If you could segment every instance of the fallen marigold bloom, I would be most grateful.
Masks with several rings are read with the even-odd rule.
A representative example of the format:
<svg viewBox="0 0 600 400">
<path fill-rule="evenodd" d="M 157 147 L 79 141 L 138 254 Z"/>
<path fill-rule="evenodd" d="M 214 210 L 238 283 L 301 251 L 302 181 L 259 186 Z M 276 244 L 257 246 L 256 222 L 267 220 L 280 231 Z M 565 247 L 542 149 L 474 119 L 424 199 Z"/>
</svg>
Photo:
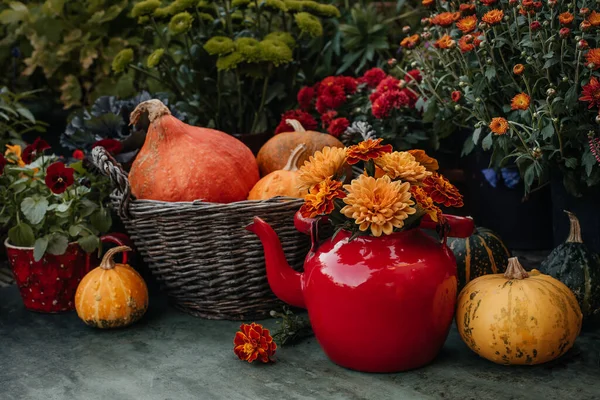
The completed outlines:
<svg viewBox="0 0 600 400">
<path fill-rule="evenodd" d="M 269 330 L 264 328 L 259 324 L 253 323 L 251 324 L 242 324 L 234 339 L 234 353 L 242 360 L 251 363 L 257 359 L 264 363 L 275 361 L 272 358 L 275 353 L 277 346 L 270 334 Z"/>
</svg>

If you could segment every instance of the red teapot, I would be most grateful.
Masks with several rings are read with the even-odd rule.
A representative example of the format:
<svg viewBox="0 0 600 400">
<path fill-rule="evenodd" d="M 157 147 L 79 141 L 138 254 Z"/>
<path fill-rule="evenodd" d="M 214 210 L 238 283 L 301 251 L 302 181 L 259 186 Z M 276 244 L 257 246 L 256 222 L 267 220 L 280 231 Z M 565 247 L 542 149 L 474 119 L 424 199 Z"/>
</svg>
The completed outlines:
<svg viewBox="0 0 600 400">
<path fill-rule="evenodd" d="M 425 216 L 419 227 L 379 237 L 361 236 L 350 240 L 350 233 L 345 230 L 319 244 L 317 231 L 318 221 L 303 219 L 298 213 L 294 222 L 298 229 L 311 234 L 312 247 L 305 260 L 304 273 L 296 272 L 288 265 L 277 234 L 266 222 L 257 217 L 247 229 L 259 236 L 264 248 L 268 281 L 275 295 L 290 305 L 307 309 L 316 338 L 329 358 L 338 365 L 355 370 L 367 372 L 397 372 L 421 367 L 434 359 L 445 342 L 454 314 L 457 291 L 456 260 L 444 241 L 440 242 L 423 232 L 420 228 L 435 228 L 436 224 Z M 469 237 L 474 231 L 472 218 L 445 216 L 450 230 L 445 233 L 453 237 Z"/>
</svg>

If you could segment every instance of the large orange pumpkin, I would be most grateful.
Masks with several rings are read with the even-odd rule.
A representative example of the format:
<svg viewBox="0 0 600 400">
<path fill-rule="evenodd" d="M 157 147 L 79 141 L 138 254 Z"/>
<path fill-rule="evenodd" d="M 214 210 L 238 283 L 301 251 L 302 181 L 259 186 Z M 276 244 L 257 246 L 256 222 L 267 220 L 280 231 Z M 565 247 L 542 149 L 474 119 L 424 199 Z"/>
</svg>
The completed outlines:
<svg viewBox="0 0 600 400">
<path fill-rule="evenodd" d="M 307 146 L 306 150 L 298 160 L 298 165 L 302 165 L 317 151 L 322 150 L 325 146 L 334 147 L 345 147 L 343 143 L 331 135 L 313 131 L 306 131 L 297 120 L 287 120 L 287 123 L 294 127 L 295 131 L 277 134 L 263 145 L 258 153 L 257 158 L 261 176 L 265 176 L 274 171 L 283 169 L 287 162 L 289 154 L 300 144 L 304 144 Z"/>
<path fill-rule="evenodd" d="M 143 114 L 148 113 L 150 123 L 145 142 L 132 165 L 129 176 L 132 192 L 138 199 L 147 199 L 174 202 L 200 200 L 208 202 L 226 203 L 244 200 L 259 178 L 258 167 L 251 150 L 238 140 L 231 136 L 219 131 L 187 125 L 171 115 L 169 110 L 161 101 L 153 99 L 139 104 L 131 115 L 131 123 L 135 124 Z"/>
<path fill-rule="evenodd" d="M 278 196 L 292 197 L 299 198 L 303 198 L 307 191 L 299 189 L 300 185 L 298 170 L 298 161 L 301 155 L 306 151 L 306 144 L 299 144 L 292 152 L 285 167 L 280 170 L 272 172 L 260 179 L 250 192 L 247 200 L 260 200 L 269 199 Z"/>
<path fill-rule="evenodd" d="M 536 270 L 526 272 L 516 258 L 510 258 L 505 274 L 484 275 L 468 283 L 459 295 L 456 316 L 457 327 L 463 340 L 471 349 L 484 358 L 499 364 L 528 365 L 544 363 L 559 357 L 571 348 L 580 331 L 582 322 L 582 313 L 573 293 L 561 282 Z"/>
<path fill-rule="evenodd" d="M 148 292 L 147 287 L 143 279 L 133 268 L 126 264 L 116 264 L 113 259 L 114 255 L 120 252 L 132 250 L 126 246 L 120 246 L 108 250 L 104 256 L 100 265 L 88 273 L 82 280 L 77 289 L 75 297 L 75 305 L 78 316 L 88 325 L 99 328 L 114 328 L 127 326 L 139 320 L 146 312 L 148 305 Z"/>
</svg>

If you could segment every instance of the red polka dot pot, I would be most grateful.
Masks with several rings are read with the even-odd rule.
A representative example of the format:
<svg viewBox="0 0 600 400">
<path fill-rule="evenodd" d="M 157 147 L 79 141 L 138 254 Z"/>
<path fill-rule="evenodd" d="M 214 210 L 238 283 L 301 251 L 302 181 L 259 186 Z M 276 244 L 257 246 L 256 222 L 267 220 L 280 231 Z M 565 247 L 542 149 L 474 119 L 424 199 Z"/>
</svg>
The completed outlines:
<svg viewBox="0 0 600 400">
<path fill-rule="evenodd" d="M 92 269 L 98 266 L 100 261 L 95 254 L 86 254 L 76 242 L 70 243 L 65 253 L 61 255 L 46 254 L 38 261 L 34 261 L 33 247 L 19 247 L 11 245 L 6 239 L 5 245 L 10 266 L 25 306 L 28 310 L 46 313 L 56 313 L 74 310 L 74 299 L 77 288 L 82 278 Z M 129 245 L 131 241 L 123 234 L 111 234 L 100 238 L 104 242 L 120 245 Z"/>
</svg>

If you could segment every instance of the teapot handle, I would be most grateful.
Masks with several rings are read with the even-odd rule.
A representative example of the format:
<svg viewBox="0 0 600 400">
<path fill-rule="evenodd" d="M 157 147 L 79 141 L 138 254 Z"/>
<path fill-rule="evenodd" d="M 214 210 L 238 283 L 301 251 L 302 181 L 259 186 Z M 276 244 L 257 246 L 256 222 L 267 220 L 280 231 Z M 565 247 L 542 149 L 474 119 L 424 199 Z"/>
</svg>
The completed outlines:
<svg viewBox="0 0 600 400">
<path fill-rule="evenodd" d="M 466 217 L 444 214 L 444 217 L 447 222 L 448 230 L 445 232 L 447 237 L 460 238 L 467 238 L 471 236 L 475 229 L 474 220 L 470 217 Z M 421 221 L 420 228 L 427 229 L 436 230 L 438 223 L 432 220 L 429 215 L 425 215 Z"/>
</svg>

